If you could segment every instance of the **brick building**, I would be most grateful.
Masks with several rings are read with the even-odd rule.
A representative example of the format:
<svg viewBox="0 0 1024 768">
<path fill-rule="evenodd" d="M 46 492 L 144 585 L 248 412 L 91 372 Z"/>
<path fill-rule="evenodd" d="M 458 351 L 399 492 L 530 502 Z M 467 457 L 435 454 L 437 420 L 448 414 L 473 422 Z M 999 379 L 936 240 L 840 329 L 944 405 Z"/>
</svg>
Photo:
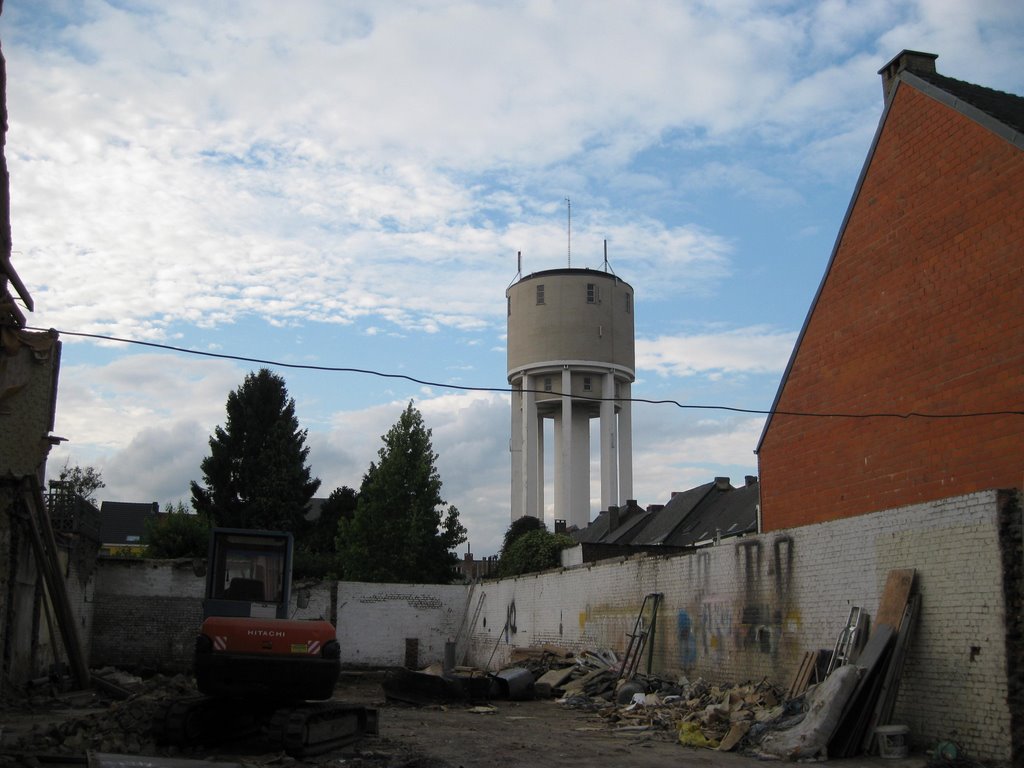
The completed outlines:
<svg viewBox="0 0 1024 768">
<path fill-rule="evenodd" d="M 882 116 L 827 268 L 798 339 L 758 446 L 763 529 L 769 531 L 941 499 L 986 489 L 1022 487 L 1024 479 L 1024 314 L 1021 310 L 1024 239 L 1024 99 L 937 74 L 934 55 L 904 51 L 881 70 L 885 98 Z"/>
</svg>

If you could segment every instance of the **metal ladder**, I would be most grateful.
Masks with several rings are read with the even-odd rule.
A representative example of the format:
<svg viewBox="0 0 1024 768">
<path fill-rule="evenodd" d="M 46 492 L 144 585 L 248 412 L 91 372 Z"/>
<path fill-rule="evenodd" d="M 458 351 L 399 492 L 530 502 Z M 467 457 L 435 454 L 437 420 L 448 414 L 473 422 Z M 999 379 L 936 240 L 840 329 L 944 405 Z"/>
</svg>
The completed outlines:
<svg viewBox="0 0 1024 768">
<path fill-rule="evenodd" d="M 827 669 L 826 676 L 830 674 L 837 668 L 847 664 L 853 659 L 854 655 L 859 649 L 862 641 L 863 629 L 862 625 L 865 619 L 865 615 L 861 607 L 853 606 L 847 622 L 837 639 L 834 650 Z"/>
<path fill-rule="evenodd" d="M 633 632 L 626 634 L 630 639 L 617 679 L 634 677 L 649 636 L 653 633 L 656 627 L 658 608 L 663 598 L 663 593 L 651 593 L 645 596 L 635 622 Z M 650 617 L 650 623 L 645 628 L 644 619 L 644 613 L 649 601 L 651 602 Z M 649 675 L 652 666 L 653 644 L 649 648 L 647 670 Z"/>
</svg>

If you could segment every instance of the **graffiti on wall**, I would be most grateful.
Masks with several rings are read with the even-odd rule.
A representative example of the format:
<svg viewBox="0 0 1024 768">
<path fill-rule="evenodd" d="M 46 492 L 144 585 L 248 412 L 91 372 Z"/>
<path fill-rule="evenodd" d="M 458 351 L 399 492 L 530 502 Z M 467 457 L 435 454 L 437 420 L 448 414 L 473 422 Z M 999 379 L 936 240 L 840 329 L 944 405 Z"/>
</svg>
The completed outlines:
<svg viewBox="0 0 1024 768">
<path fill-rule="evenodd" d="M 720 663 L 729 653 L 744 652 L 776 656 L 784 649 L 786 637 L 795 637 L 800 625 L 800 613 L 792 602 L 793 568 L 793 542 L 789 536 L 779 536 L 772 542 L 770 554 L 766 553 L 766 543 L 758 539 L 740 542 L 735 547 L 733 579 L 739 588 L 729 595 L 710 592 L 710 564 L 706 553 L 699 553 L 693 558 L 697 588 L 694 603 L 676 611 L 676 638 L 679 664 L 685 668 L 694 666 L 700 660 Z"/>
</svg>

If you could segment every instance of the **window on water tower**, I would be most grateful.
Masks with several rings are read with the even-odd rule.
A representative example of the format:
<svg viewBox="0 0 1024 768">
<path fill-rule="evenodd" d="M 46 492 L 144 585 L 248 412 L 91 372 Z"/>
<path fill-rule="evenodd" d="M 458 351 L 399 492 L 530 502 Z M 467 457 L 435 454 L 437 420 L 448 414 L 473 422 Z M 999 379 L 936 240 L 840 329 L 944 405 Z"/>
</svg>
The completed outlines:
<svg viewBox="0 0 1024 768">
<path fill-rule="evenodd" d="M 543 381 L 543 388 L 545 392 L 552 392 L 552 377 L 545 377 Z"/>
<path fill-rule="evenodd" d="M 627 314 L 631 314 L 631 309 L 632 299 L 631 294 L 627 292 L 625 295 L 625 309 Z"/>
<path fill-rule="evenodd" d="M 601 299 L 600 287 L 592 283 L 587 283 L 587 303 L 591 304 L 600 303 Z"/>
<path fill-rule="evenodd" d="M 544 284 L 540 284 L 536 286 L 536 304 L 541 305 L 545 303 L 544 288 Z"/>
</svg>

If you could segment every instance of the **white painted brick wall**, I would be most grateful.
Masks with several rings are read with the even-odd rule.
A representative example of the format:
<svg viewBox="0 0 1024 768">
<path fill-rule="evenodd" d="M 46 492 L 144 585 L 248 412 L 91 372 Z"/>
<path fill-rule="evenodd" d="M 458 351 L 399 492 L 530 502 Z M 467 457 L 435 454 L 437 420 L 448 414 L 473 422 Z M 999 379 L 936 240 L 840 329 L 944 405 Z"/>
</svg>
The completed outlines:
<svg viewBox="0 0 1024 768">
<path fill-rule="evenodd" d="M 890 569 L 915 568 L 923 603 L 902 681 L 893 721 L 908 725 L 916 742 L 927 746 L 940 739 L 956 738 L 973 756 L 1006 761 L 1010 756 L 1005 644 L 1005 616 L 995 490 L 926 504 L 724 542 L 719 546 L 682 557 L 621 559 L 480 584 L 484 607 L 470 640 L 470 663 L 496 669 L 508 664 L 512 648 L 551 643 L 576 651 L 608 647 L 622 654 L 646 593 L 664 593 L 655 636 L 653 672 L 665 676 L 701 676 L 714 682 L 768 679 L 786 687 L 806 650 L 832 649 L 853 605 L 874 616 Z M 514 627 L 505 626 L 514 604 Z"/>
<path fill-rule="evenodd" d="M 446 641 L 455 640 L 465 614 L 468 592 L 464 585 L 375 584 L 340 582 L 338 586 L 337 634 L 342 651 L 341 658 L 343 664 L 378 666 L 404 666 L 407 639 L 416 639 L 418 646 L 418 666 L 423 667 L 435 661 L 443 661 Z"/>
</svg>

